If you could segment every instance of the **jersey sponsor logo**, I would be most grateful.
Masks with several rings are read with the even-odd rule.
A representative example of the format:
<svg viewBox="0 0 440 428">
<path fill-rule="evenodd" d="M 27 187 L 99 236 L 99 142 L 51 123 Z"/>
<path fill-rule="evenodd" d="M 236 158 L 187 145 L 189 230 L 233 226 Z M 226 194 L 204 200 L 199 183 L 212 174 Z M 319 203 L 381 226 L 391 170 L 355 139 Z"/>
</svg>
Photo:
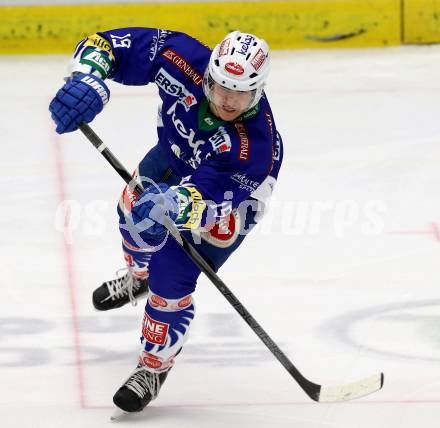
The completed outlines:
<svg viewBox="0 0 440 428">
<path fill-rule="evenodd" d="M 241 65 L 236 62 L 230 62 L 225 64 L 225 70 L 231 74 L 238 75 L 243 75 L 244 73 L 244 69 Z"/>
<path fill-rule="evenodd" d="M 215 153 L 218 154 L 230 151 L 232 145 L 231 140 L 229 135 L 224 127 L 219 127 L 218 131 L 212 136 L 208 140 L 211 144 L 213 148 Z"/>
<path fill-rule="evenodd" d="M 266 57 L 261 47 L 251 61 L 251 64 L 256 71 L 258 71 L 264 63 L 266 59 Z"/>
<path fill-rule="evenodd" d="M 240 147 L 238 157 L 239 160 L 246 161 L 249 159 L 250 143 L 245 127 L 243 123 L 238 122 L 234 124 L 235 127 L 238 133 L 238 134 L 240 141 Z"/>
<path fill-rule="evenodd" d="M 163 90 L 168 94 L 179 98 L 179 103 L 183 105 L 186 111 L 190 111 L 188 110 L 197 103 L 197 101 L 194 95 L 186 89 L 186 87 L 167 72 L 161 67 L 155 77 L 155 83 Z"/>
<path fill-rule="evenodd" d="M 276 141 L 274 141 L 273 128 L 273 123 L 272 116 L 267 112 L 265 112 L 265 117 L 268 124 L 271 136 L 272 146 L 272 159 L 271 164 L 269 168 L 269 174 L 272 170 L 274 165 L 274 160 L 279 160 L 279 151 L 280 147 L 278 145 L 278 159 L 276 157 L 277 150 Z"/>
<path fill-rule="evenodd" d="M 161 49 L 163 46 L 168 35 L 172 34 L 172 32 L 167 30 L 157 29 L 157 35 L 153 36 L 149 51 L 149 57 L 150 61 L 152 61 L 156 58 L 157 54 Z"/>
<path fill-rule="evenodd" d="M 243 55 L 246 55 L 249 49 L 250 45 L 254 42 L 255 38 L 252 36 L 248 34 L 248 36 L 247 34 L 244 40 L 237 41 L 241 44 L 241 50 L 237 51 L 239 53 Z"/>
<path fill-rule="evenodd" d="M 274 148 L 273 159 L 278 161 L 280 160 L 281 152 L 281 138 L 279 133 L 277 132 L 275 140 L 275 144 Z"/>
<path fill-rule="evenodd" d="M 112 40 L 113 47 L 118 48 L 125 48 L 129 49 L 131 46 L 131 34 L 129 33 L 127 34 L 122 36 L 118 36 L 111 34 L 110 35 L 110 36 Z"/>
<path fill-rule="evenodd" d="M 209 117 L 206 117 L 202 120 L 210 126 L 214 125 L 214 121 Z"/>
<path fill-rule="evenodd" d="M 193 151 L 193 157 L 188 159 L 184 159 L 184 153 L 181 152 L 180 148 L 176 145 L 172 144 L 172 148 L 176 156 L 188 163 L 192 168 L 196 169 L 199 165 L 201 161 L 201 147 L 205 144 L 205 140 L 195 140 L 195 132 L 191 127 L 188 131 L 181 120 L 177 118 L 175 111 L 176 110 L 176 106 L 179 100 L 168 109 L 167 113 L 171 118 L 177 132 L 182 138 L 186 140 Z M 178 151 L 173 148 L 173 145 L 178 149 Z"/>
<path fill-rule="evenodd" d="M 97 91 L 98 95 L 100 96 L 103 103 L 104 106 L 108 101 L 109 100 L 107 91 L 104 88 L 100 83 L 91 77 L 89 76 L 85 76 L 80 80 L 90 86 Z"/>
<path fill-rule="evenodd" d="M 169 324 L 158 321 L 152 318 L 145 312 L 143 324 L 143 330 L 142 330 L 144 338 L 150 343 L 159 345 L 163 345 L 165 344 L 169 329 Z"/>
<path fill-rule="evenodd" d="M 247 177 L 247 175 L 242 173 L 234 173 L 231 177 L 231 179 L 239 183 L 241 189 L 251 192 L 252 192 L 257 189 L 260 184 L 260 183 Z"/>
<path fill-rule="evenodd" d="M 266 121 L 267 121 L 270 131 L 272 139 L 273 139 L 273 121 L 271 115 L 267 112 L 265 112 Z"/>
<path fill-rule="evenodd" d="M 223 40 L 219 48 L 218 54 L 218 58 L 228 54 L 231 40 L 230 38 Z"/>
<path fill-rule="evenodd" d="M 187 95 L 189 96 L 184 97 L 182 101 L 185 107 L 186 105 L 187 111 L 193 105 L 197 103 L 197 102 L 194 96 L 192 95 Z"/>
<path fill-rule="evenodd" d="M 188 61 L 172 49 L 168 48 L 161 55 L 172 63 L 178 68 L 191 80 L 198 86 L 201 86 L 203 78 L 193 67 Z"/>
<path fill-rule="evenodd" d="M 85 55 L 81 58 L 80 63 L 89 65 L 93 67 L 98 70 L 102 78 L 106 77 L 110 71 L 112 63 L 108 57 L 104 54 L 97 50 L 92 50 L 89 52 L 86 51 Z"/>
<path fill-rule="evenodd" d="M 85 47 L 90 46 L 96 47 L 109 53 L 110 57 L 114 59 L 110 42 L 105 39 L 97 34 L 88 37 L 87 38 L 84 44 Z"/>
</svg>

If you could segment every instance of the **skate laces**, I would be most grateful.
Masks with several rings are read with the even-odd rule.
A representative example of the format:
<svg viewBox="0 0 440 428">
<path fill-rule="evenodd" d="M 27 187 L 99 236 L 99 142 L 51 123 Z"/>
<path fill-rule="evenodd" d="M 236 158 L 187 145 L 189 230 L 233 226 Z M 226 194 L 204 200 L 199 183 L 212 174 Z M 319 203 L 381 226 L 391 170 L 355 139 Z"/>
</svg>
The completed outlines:
<svg viewBox="0 0 440 428">
<path fill-rule="evenodd" d="M 128 380 L 125 382 L 125 386 L 135 392 L 139 397 L 144 398 L 148 391 L 151 396 L 151 400 L 155 399 L 159 392 L 161 385 L 160 381 L 159 374 L 153 373 L 148 371 L 142 367 L 137 367 Z"/>
<path fill-rule="evenodd" d="M 128 268 L 124 267 L 116 271 L 117 278 L 109 282 L 108 287 L 112 298 L 118 298 L 123 297 L 128 294 L 129 299 L 132 306 L 137 306 L 137 300 L 134 295 L 134 291 L 138 289 L 141 284 L 134 280 L 132 275 Z M 126 272 L 122 275 L 121 272 Z"/>
</svg>

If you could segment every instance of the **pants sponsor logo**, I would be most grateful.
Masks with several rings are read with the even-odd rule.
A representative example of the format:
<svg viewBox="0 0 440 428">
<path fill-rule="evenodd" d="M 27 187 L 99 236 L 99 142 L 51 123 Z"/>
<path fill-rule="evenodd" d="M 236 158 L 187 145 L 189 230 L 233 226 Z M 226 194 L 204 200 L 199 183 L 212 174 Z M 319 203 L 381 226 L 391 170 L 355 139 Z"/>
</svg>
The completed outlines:
<svg viewBox="0 0 440 428">
<path fill-rule="evenodd" d="M 230 214 L 224 217 L 207 232 L 203 232 L 201 235 L 203 239 L 212 245 L 216 247 L 222 248 L 226 248 L 234 244 L 237 239 L 239 235 L 241 225 L 239 211 L 234 209 Z"/>
<path fill-rule="evenodd" d="M 146 340 L 150 343 L 160 345 L 164 345 L 167 337 L 169 328 L 169 324 L 152 319 L 146 312 L 144 316 L 143 329 L 143 335 Z"/>
<path fill-rule="evenodd" d="M 201 86 L 203 78 L 192 66 L 188 61 L 173 50 L 168 48 L 161 55 L 168 60 L 178 68 L 191 80 L 198 86 Z"/>
<path fill-rule="evenodd" d="M 197 101 L 194 95 L 186 89 L 186 87 L 167 72 L 162 68 L 158 72 L 155 77 L 155 82 L 158 86 L 160 88 L 168 94 L 179 98 L 179 102 L 183 105 L 186 111 L 189 111 L 190 107 L 197 104 Z"/>
</svg>

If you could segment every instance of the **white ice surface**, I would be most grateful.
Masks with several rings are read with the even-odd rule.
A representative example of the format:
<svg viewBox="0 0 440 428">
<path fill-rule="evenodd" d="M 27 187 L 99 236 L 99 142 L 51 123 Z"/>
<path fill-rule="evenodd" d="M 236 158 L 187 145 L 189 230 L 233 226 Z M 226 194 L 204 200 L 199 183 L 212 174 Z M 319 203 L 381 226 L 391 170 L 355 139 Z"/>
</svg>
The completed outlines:
<svg viewBox="0 0 440 428">
<path fill-rule="evenodd" d="M 331 385 L 347 382 L 384 370 L 385 389 L 367 398 L 336 406 L 312 403 L 206 278 L 201 278 L 195 295 L 198 311 L 190 339 L 156 401 L 143 412 L 117 423 L 121 426 L 187 427 L 404 428 L 438 428 L 440 417 L 440 197 L 440 47 L 403 47 L 372 50 L 274 52 L 273 69 L 267 92 L 285 145 L 285 159 L 276 189 L 272 211 L 222 269 L 220 275 L 298 367 L 312 381 Z M 80 133 L 56 136 L 46 107 L 62 81 L 68 57 L 15 57 L 0 57 L 0 189 L 2 197 L 0 279 L 0 427 L 40 428 L 107 427 L 112 410 L 112 395 L 134 367 L 137 354 L 142 304 L 107 313 L 96 313 L 91 306 L 91 291 L 123 265 L 114 207 L 123 186 L 120 178 Z M 154 87 L 130 88 L 111 83 L 112 100 L 92 126 L 131 171 L 155 140 L 155 121 L 158 98 Z M 60 202 L 69 200 L 66 219 Z"/>
</svg>

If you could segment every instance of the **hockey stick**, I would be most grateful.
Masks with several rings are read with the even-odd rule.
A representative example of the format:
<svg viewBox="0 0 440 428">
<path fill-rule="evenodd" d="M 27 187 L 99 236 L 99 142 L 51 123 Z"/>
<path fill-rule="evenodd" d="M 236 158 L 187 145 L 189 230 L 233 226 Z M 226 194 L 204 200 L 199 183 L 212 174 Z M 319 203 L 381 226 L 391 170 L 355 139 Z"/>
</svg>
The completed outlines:
<svg viewBox="0 0 440 428">
<path fill-rule="evenodd" d="M 384 374 L 380 373 L 353 383 L 339 386 L 323 386 L 312 382 L 305 378 L 264 330 L 255 319 L 241 303 L 203 258 L 179 231 L 173 222 L 169 221 L 166 226 L 173 238 L 180 244 L 182 248 L 198 267 L 203 272 L 246 322 L 261 340 L 311 399 L 320 402 L 337 402 L 346 401 L 362 397 L 381 389 L 384 381 Z M 96 134 L 88 125 L 83 123 L 78 126 L 85 136 L 119 174 L 130 187 L 134 179 L 130 174 Z M 136 184 L 133 190 L 140 195 L 144 189 L 140 184 Z"/>
</svg>

